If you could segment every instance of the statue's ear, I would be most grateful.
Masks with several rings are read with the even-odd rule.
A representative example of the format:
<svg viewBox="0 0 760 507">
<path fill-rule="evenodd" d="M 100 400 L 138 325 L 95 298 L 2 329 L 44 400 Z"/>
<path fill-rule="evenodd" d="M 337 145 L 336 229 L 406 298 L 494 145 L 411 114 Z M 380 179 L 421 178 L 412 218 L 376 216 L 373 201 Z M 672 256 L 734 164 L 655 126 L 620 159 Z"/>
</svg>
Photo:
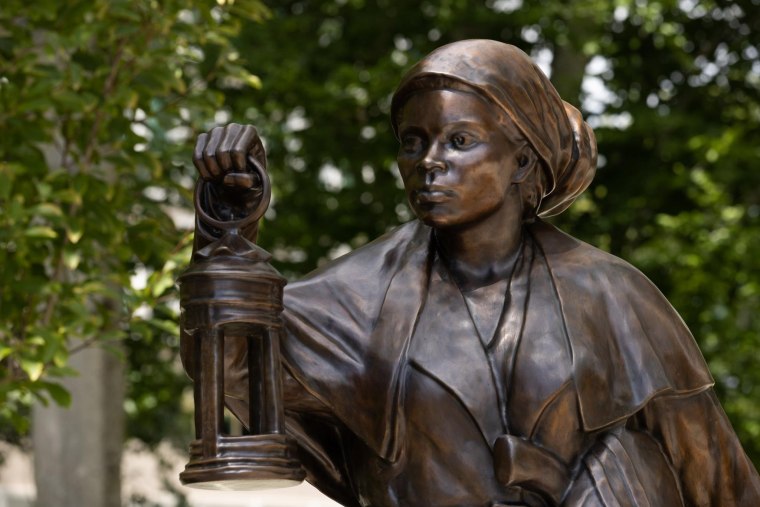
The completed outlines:
<svg viewBox="0 0 760 507">
<path fill-rule="evenodd" d="M 537 165 L 538 157 L 534 150 L 526 143 L 525 143 L 521 149 L 517 151 L 517 168 L 512 178 L 512 182 L 518 184 L 525 182 L 530 177 Z"/>
</svg>

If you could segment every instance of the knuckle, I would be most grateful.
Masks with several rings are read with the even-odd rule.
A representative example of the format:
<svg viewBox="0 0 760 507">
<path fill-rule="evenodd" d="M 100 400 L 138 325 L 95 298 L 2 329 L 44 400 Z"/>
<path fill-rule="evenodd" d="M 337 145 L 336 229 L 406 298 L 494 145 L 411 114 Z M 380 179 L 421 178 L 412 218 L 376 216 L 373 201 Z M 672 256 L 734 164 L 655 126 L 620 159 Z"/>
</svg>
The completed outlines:
<svg viewBox="0 0 760 507">
<path fill-rule="evenodd" d="M 220 145 L 215 151 L 214 153 L 217 158 L 224 158 L 228 156 L 229 154 L 229 149 L 222 145 Z"/>
</svg>

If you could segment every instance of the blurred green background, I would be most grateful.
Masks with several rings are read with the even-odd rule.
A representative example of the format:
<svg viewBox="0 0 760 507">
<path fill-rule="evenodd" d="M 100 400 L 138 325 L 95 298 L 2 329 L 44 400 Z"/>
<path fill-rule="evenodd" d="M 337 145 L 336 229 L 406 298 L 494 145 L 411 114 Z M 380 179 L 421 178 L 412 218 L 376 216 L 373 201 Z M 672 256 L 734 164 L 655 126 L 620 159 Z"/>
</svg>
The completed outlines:
<svg viewBox="0 0 760 507">
<path fill-rule="evenodd" d="M 195 174 L 189 157 L 197 134 L 224 122 L 255 123 L 265 140 L 275 195 L 259 243 L 273 253 L 278 268 L 291 279 L 411 218 L 395 166 L 395 145 L 388 117 L 390 96 L 404 70 L 438 45 L 464 38 L 491 38 L 515 44 L 531 54 L 550 75 L 564 99 L 579 106 L 597 134 L 600 155 L 597 179 L 569 211 L 553 220 L 559 227 L 636 265 L 659 286 L 695 334 L 715 377 L 718 394 L 750 457 L 760 465 L 760 35 L 760 1 L 503 0 L 406 2 L 399 0 L 182 0 L 4 1 L 0 15 L 0 439 L 20 443 L 29 430 L 29 406 L 36 401 L 67 405 L 71 398 L 59 380 L 75 373 L 68 365 L 70 356 L 87 347 L 110 347 L 127 363 L 127 436 L 154 445 L 168 438 L 184 448 L 190 437 L 189 384 L 178 362 L 177 295 L 173 280 L 188 261 L 191 238 L 186 221 Z"/>
</svg>

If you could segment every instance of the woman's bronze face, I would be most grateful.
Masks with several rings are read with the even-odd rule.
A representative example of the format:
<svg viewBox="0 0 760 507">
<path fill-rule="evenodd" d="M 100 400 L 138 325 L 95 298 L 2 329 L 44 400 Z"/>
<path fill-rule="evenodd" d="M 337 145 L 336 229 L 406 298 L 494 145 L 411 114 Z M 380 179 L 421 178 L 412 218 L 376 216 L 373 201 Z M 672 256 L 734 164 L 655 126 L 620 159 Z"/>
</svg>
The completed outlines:
<svg viewBox="0 0 760 507">
<path fill-rule="evenodd" d="M 430 90 L 416 93 L 410 98 L 401 111 L 399 126 L 400 147 L 397 158 L 400 171 L 411 207 L 418 218 L 428 225 L 437 228 L 464 226 L 482 221 L 501 210 L 508 198 L 515 198 L 510 189 L 518 165 L 519 147 L 510 138 L 487 102 L 475 94 L 452 90 Z"/>
</svg>

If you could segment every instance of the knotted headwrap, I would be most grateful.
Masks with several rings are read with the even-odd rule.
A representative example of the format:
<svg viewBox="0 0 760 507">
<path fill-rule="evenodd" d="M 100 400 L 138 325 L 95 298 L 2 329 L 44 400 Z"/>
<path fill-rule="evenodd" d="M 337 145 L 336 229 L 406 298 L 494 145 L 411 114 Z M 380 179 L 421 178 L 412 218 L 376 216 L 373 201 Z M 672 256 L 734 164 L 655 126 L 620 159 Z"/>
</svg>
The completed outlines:
<svg viewBox="0 0 760 507">
<path fill-rule="evenodd" d="M 441 83 L 450 82 L 460 83 L 483 96 L 509 117 L 542 161 L 546 179 L 546 184 L 536 212 L 538 216 L 545 217 L 561 213 L 587 188 L 593 178 L 596 168 L 597 148 L 594 134 L 577 109 L 562 100 L 548 78 L 525 53 L 516 47 L 492 40 L 464 40 L 440 47 L 412 67 L 403 78 L 393 97 L 391 109 L 394 132 L 398 135 L 398 113 L 411 94 L 421 88 L 420 82 L 440 79 Z"/>
</svg>

